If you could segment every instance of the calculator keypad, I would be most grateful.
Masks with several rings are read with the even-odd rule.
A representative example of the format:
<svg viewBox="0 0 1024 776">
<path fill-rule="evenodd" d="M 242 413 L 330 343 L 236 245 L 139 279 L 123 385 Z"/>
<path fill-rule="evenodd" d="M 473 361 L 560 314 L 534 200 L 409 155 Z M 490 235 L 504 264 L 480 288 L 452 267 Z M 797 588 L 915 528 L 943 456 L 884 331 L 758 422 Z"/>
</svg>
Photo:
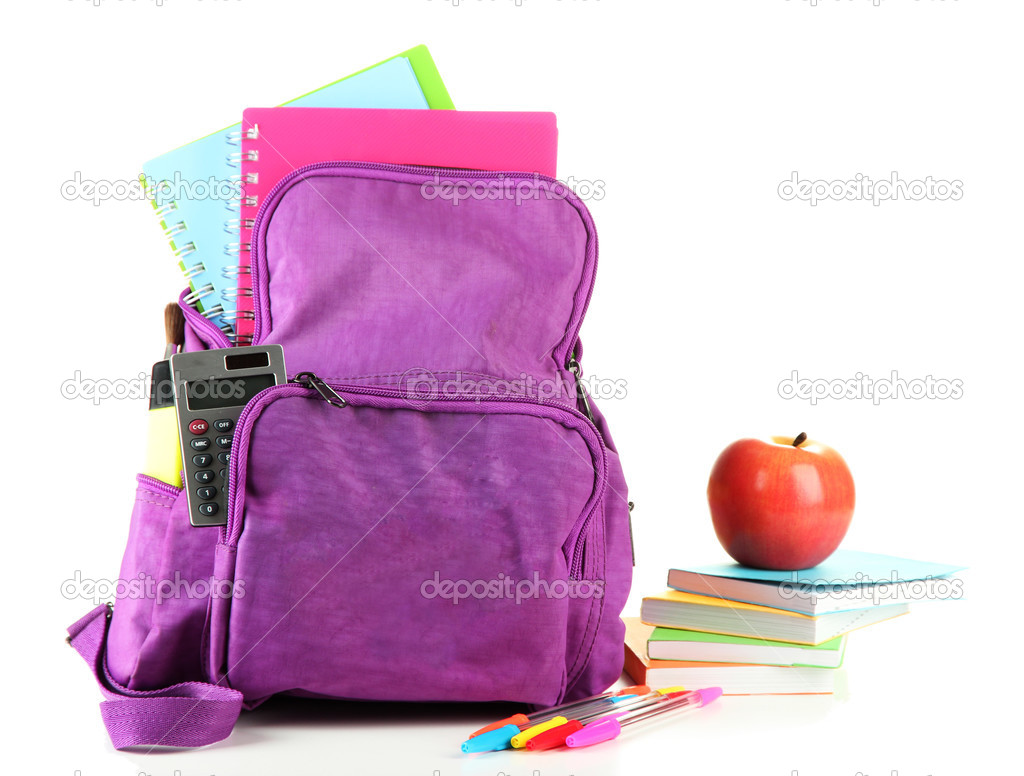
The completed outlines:
<svg viewBox="0 0 1024 776">
<path fill-rule="evenodd" d="M 218 499 L 227 488 L 228 465 L 233 438 L 231 434 L 235 426 L 235 420 L 231 418 L 218 418 L 210 422 L 203 420 L 193 421 L 189 426 L 189 432 L 198 435 L 189 441 L 193 450 L 198 451 L 192 457 L 192 463 L 197 469 L 193 475 L 195 482 L 199 485 L 194 492 L 200 502 L 195 509 L 204 517 L 212 517 L 220 513 Z M 216 454 L 216 459 L 222 466 L 217 469 L 213 468 L 215 458 L 213 453 L 202 452 L 210 449 L 215 444 L 221 451 Z M 212 439 L 208 436 L 198 436 L 212 430 L 222 433 Z"/>
<path fill-rule="evenodd" d="M 210 517 L 218 513 L 219 507 L 218 503 L 214 501 L 208 501 L 200 504 L 197 509 L 202 516 Z"/>
<path fill-rule="evenodd" d="M 231 510 L 228 506 L 230 461 L 234 433 L 239 429 L 241 415 L 258 394 L 273 387 L 287 384 L 288 378 L 282 345 L 276 344 L 254 346 L 237 344 L 232 346 L 170 353 L 170 372 L 173 379 L 178 438 L 190 524 L 196 527 L 225 526 Z"/>
</svg>

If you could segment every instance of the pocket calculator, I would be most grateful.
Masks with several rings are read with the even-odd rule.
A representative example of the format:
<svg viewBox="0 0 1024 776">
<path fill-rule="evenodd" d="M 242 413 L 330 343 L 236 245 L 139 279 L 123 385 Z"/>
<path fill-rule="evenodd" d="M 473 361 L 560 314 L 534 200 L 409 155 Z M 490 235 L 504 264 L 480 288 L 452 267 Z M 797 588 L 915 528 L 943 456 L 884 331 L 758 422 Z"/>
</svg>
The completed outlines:
<svg viewBox="0 0 1024 776">
<path fill-rule="evenodd" d="M 190 521 L 193 526 L 220 526 L 226 524 L 228 472 L 234 431 L 243 407 L 261 390 L 287 382 L 283 351 L 280 345 L 238 347 L 173 354 L 170 359 L 170 368 L 173 376 L 175 400 Z"/>
</svg>

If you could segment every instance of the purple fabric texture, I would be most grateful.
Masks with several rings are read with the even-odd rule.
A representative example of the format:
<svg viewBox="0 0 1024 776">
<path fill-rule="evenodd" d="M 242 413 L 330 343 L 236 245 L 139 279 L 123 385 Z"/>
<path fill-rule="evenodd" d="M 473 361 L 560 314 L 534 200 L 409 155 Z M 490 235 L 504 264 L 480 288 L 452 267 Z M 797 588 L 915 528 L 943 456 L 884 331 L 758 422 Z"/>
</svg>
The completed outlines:
<svg viewBox="0 0 1024 776">
<path fill-rule="evenodd" d="M 599 504 L 595 494 L 603 483 L 603 451 L 583 421 L 564 410 L 530 404 L 451 402 L 449 407 L 417 412 L 399 398 L 373 406 L 358 394 L 340 387 L 350 406 L 337 409 L 297 385 L 269 392 L 259 416 L 238 439 L 248 455 L 233 511 L 245 518 L 228 526 L 225 556 L 235 567 L 218 566 L 216 575 L 244 584 L 244 596 L 214 601 L 212 627 L 227 630 L 225 665 L 228 682 L 253 700 L 294 689 L 341 697 L 405 700 L 511 700 L 552 705 L 576 676 L 566 676 L 590 644 L 565 642 L 570 607 L 599 608 L 601 589 L 582 585 L 587 601 L 569 599 L 569 576 L 580 530 Z M 518 585 L 518 597 L 508 598 L 503 579 L 527 580 L 537 591 Z M 332 623 L 328 651 L 323 650 L 325 623 Z"/>
<path fill-rule="evenodd" d="M 196 591 L 185 586 L 199 580 L 209 580 L 213 572 L 213 534 L 192 528 L 189 521 L 186 500 L 180 497 L 184 491 L 144 475 L 137 475 L 138 484 L 119 579 L 141 585 L 138 593 L 125 595 L 117 601 L 118 615 L 111 624 L 107 668 L 117 682 L 133 689 L 146 690 L 203 677 L 201 657 L 196 646 L 201 642 L 208 605 L 208 598 L 181 594 Z M 151 588 L 147 591 L 140 588 L 147 583 Z"/>
<path fill-rule="evenodd" d="M 307 386 L 291 383 L 266 390 L 249 403 L 234 433 L 227 526 L 221 530 L 190 527 L 181 491 L 141 476 L 121 578 L 230 581 L 232 595 L 118 601 L 98 665 L 123 692 L 156 691 L 181 682 L 207 680 L 210 693 L 238 691 L 248 708 L 277 693 L 377 700 L 432 701 L 511 701 L 544 706 L 602 691 L 620 676 L 623 654 L 622 610 L 632 574 L 626 486 L 618 456 L 600 411 L 590 420 L 577 403 L 575 379 L 568 366 L 592 290 L 597 260 L 597 235 L 584 205 L 561 185 L 544 178 L 334 163 L 299 170 L 276 187 L 261 207 L 254 232 L 255 342 L 283 344 L 290 375 L 313 371 L 348 402 L 334 407 Z M 187 311 L 187 349 L 227 346 L 222 334 L 193 311 Z M 436 193 L 468 180 L 481 195 L 457 200 Z"/>
<path fill-rule="evenodd" d="M 527 377 L 565 386 L 565 366 L 591 294 L 597 262 L 597 237 L 583 204 L 560 185 L 529 177 L 517 182 L 514 198 L 457 198 L 436 193 L 447 190 L 428 172 L 382 172 L 373 168 L 329 166 L 286 178 L 267 199 L 255 223 L 254 285 L 257 289 L 256 341 L 285 344 L 289 369 L 315 372 L 324 379 L 395 377 L 420 369 L 436 374 L 460 372 L 517 380 Z M 491 183 L 495 196 L 503 191 L 490 173 L 475 185 Z M 452 192 L 465 177 L 452 179 Z"/>
</svg>

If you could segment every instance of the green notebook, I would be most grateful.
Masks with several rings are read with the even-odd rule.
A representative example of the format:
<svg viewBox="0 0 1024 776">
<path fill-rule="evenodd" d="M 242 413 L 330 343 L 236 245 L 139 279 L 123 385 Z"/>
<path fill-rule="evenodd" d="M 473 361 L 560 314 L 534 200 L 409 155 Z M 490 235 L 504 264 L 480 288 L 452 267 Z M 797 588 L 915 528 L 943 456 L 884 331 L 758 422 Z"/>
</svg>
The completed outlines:
<svg viewBox="0 0 1024 776">
<path fill-rule="evenodd" d="M 765 665 L 837 668 L 841 665 L 845 651 L 846 635 L 840 636 L 816 646 L 671 628 L 656 627 L 648 640 L 648 656 L 652 659 L 663 660 L 754 664 Z"/>
</svg>

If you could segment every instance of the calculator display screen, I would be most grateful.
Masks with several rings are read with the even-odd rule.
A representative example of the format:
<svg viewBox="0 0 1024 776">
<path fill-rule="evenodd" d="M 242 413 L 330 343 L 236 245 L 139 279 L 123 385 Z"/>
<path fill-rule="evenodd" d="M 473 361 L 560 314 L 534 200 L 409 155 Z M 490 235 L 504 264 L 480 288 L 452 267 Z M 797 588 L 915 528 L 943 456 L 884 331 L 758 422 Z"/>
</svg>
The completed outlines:
<svg viewBox="0 0 1024 776">
<path fill-rule="evenodd" d="M 212 409 L 243 405 L 259 392 L 276 384 L 274 374 L 267 374 L 187 382 L 187 400 L 188 408 L 193 411 Z"/>
</svg>

